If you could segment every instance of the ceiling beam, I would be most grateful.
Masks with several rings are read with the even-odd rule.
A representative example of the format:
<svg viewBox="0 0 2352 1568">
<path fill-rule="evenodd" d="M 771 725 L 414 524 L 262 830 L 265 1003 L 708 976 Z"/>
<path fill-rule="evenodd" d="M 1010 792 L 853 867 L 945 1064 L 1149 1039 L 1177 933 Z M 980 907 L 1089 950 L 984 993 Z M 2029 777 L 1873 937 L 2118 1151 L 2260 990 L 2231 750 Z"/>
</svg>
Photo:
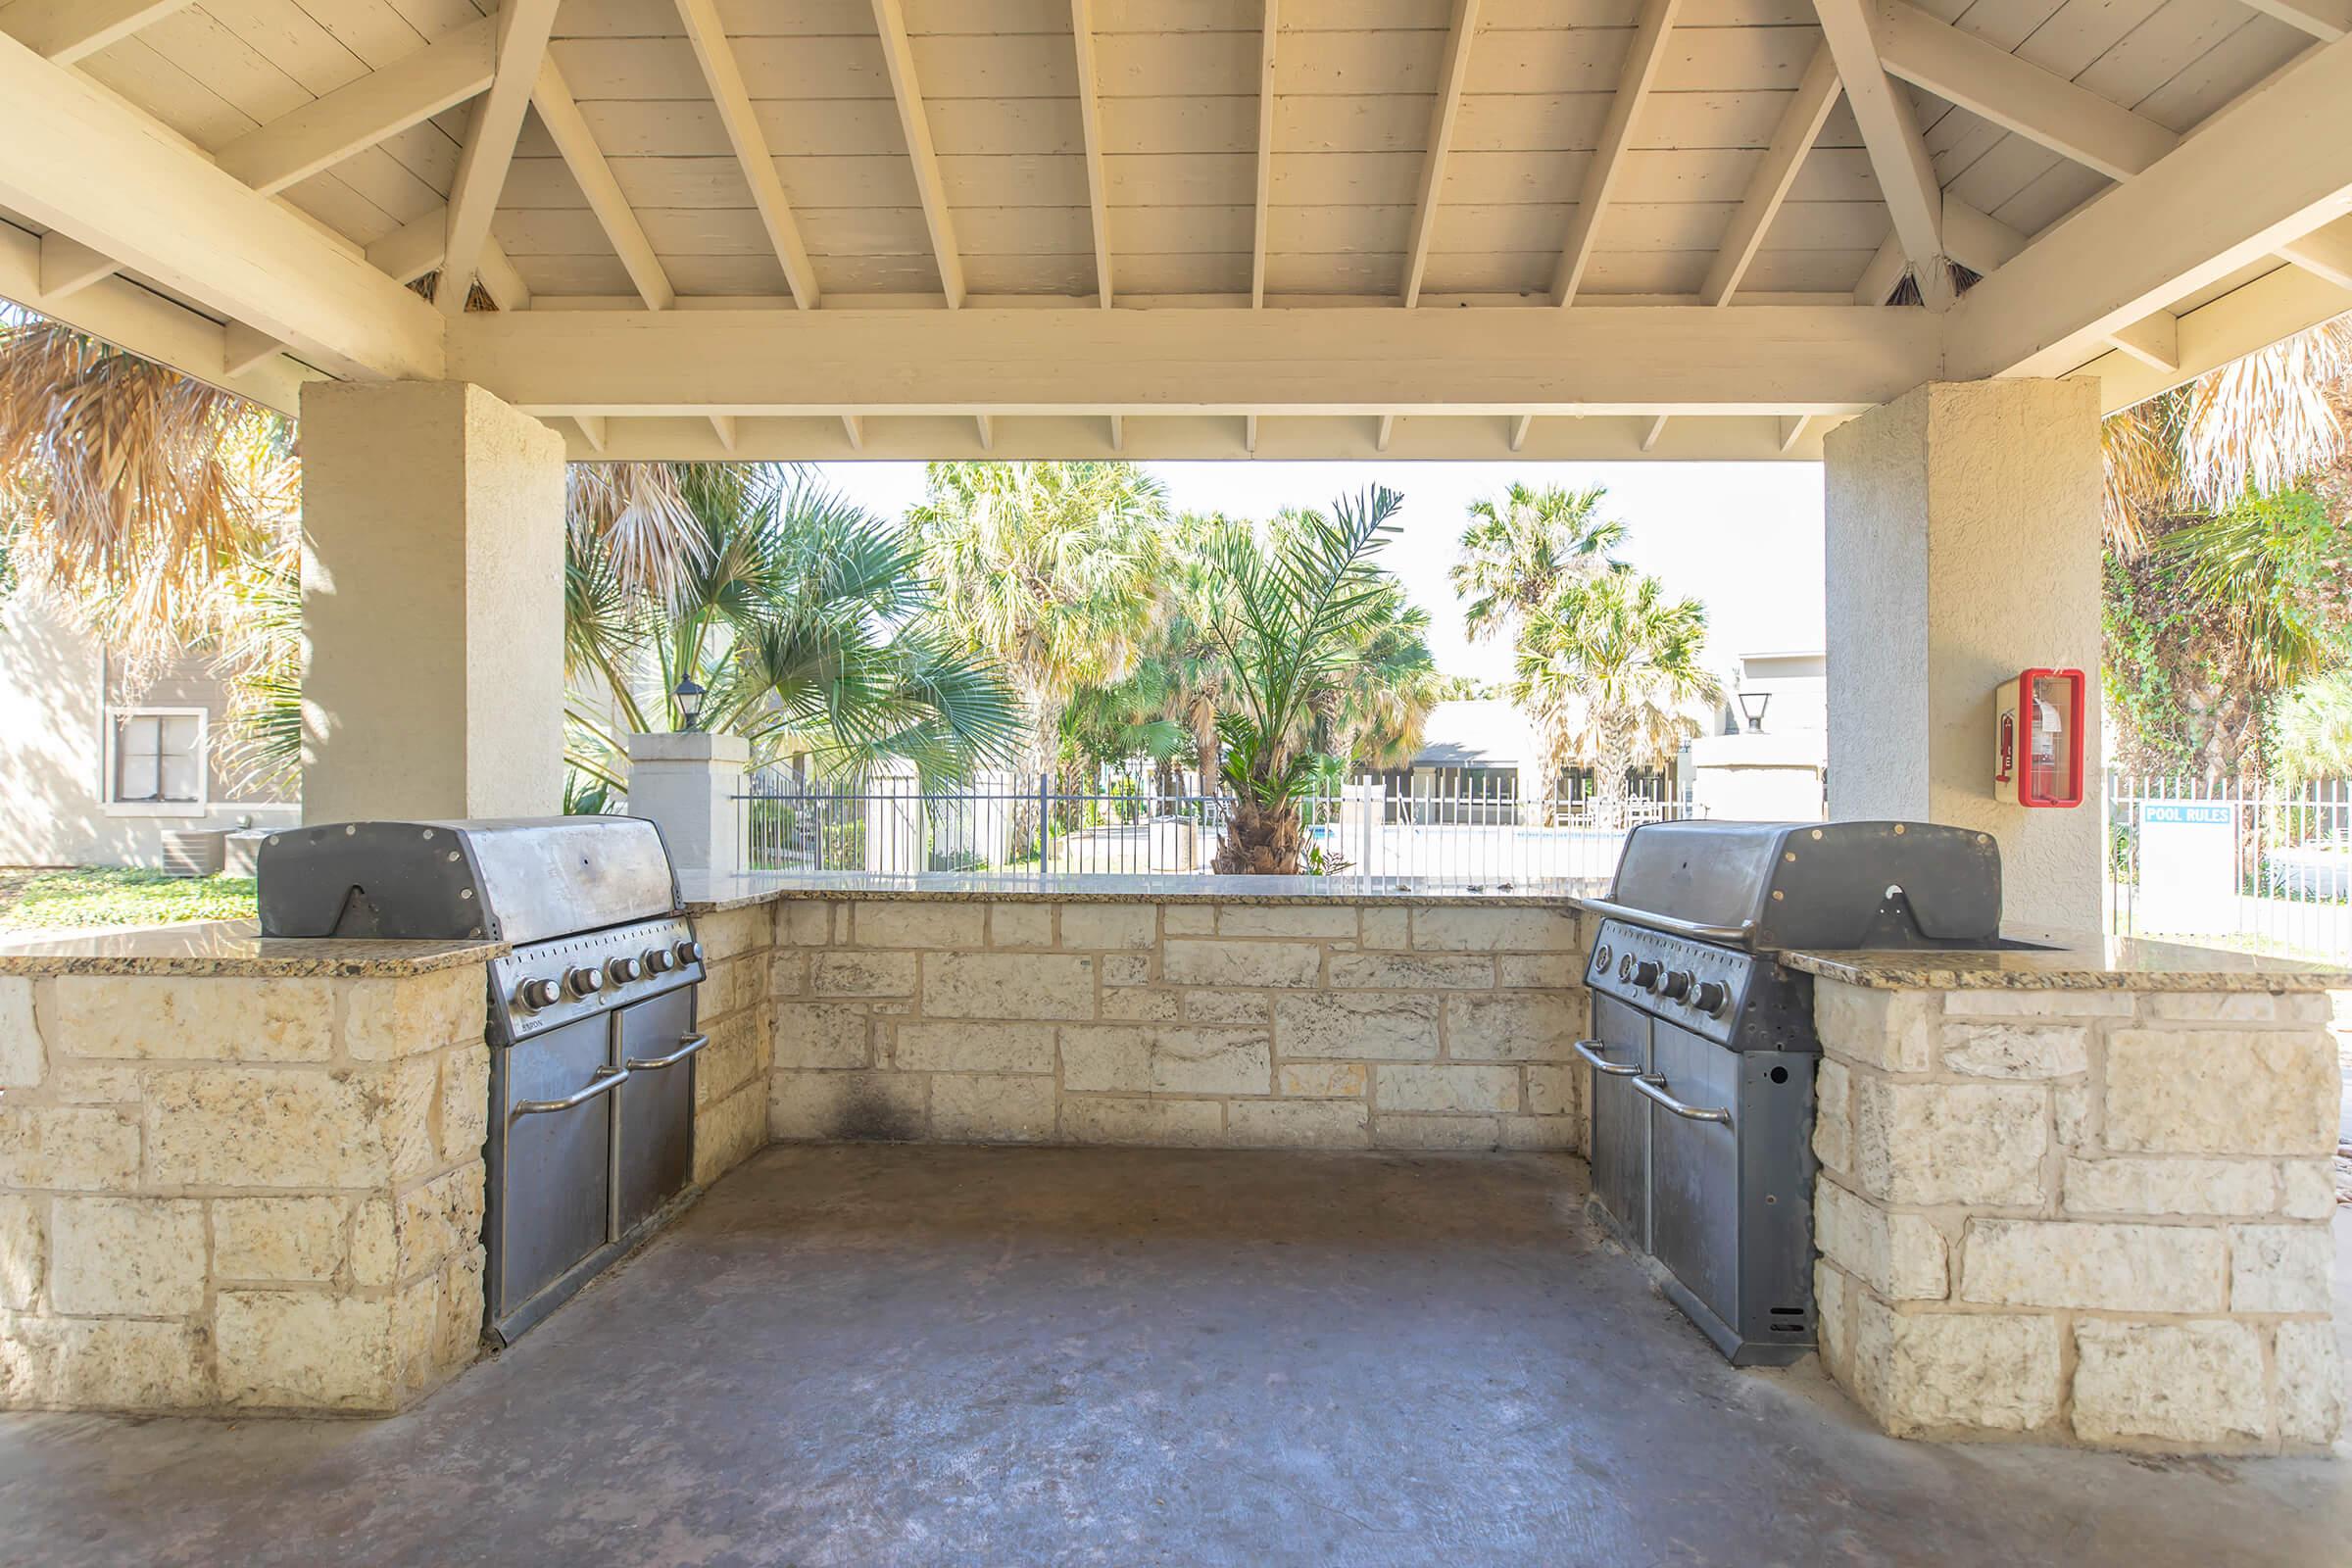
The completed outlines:
<svg viewBox="0 0 2352 1568">
<path fill-rule="evenodd" d="M 581 414 L 572 416 L 573 422 L 588 445 L 595 453 L 602 454 L 607 448 L 609 436 L 609 422 L 606 416 Z"/>
<path fill-rule="evenodd" d="M 2111 349 L 2073 372 L 2096 378 L 2100 386 L 2102 413 L 2112 413 L 2180 385 L 2244 355 L 2352 310 L 2352 288 L 2341 287 L 2295 267 L 2281 267 L 2175 319 L 2178 365 L 2165 370 L 2122 350 Z"/>
<path fill-rule="evenodd" d="M 797 304 L 806 310 L 820 304 L 820 287 L 736 58 L 712 0 L 676 0 L 677 10 L 723 126 L 751 191 L 753 201 Z"/>
<path fill-rule="evenodd" d="M 2108 344 L 2153 368 L 2168 372 L 2180 369 L 2179 319 L 2168 312 L 2160 312 L 2109 333 Z"/>
<path fill-rule="evenodd" d="M 45 301 L 61 300 L 113 274 L 118 268 L 112 259 L 59 231 L 53 230 L 40 238 L 39 279 L 41 299 Z"/>
<path fill-rule="evenodd" d="M 1948 376 L 2067 374 L 2100 353 L 2109 336 L 2338 218 L 2352 202 L 2352 47 L 2324 48 L 2194 134 L 2145 172 L 2052 227 L 1973 289 L 1955 309 L 1946 339 Z"/>
<path fill-rule="evenodd" d="M 1259 431 L 1258 417 L 1254 413 L 1244 415 L 1244 449 L 1247 454 L 1254 456 L 1257 450 Z"/>
<path fill-rule="evenodd" d="M 1777 426 L 1779 448 L 1784 454 L 1793 450 L 1801 439 L 1811 419 L 1808 416 L 1780 416 Z"/>
<path fill-rule="evenodd" d="M 542 57 L 530 100 L 646 307 L 657 312 L 673 307 L 676 292 L 553 58 Z"/>
<path fill-rule="evenodd" d="M 864 443 L 864 432 L 862 422 L 859 416 L 854 414 L 845 413 L 839 416 L 845 436 L 853 452 L 862 450 Z"/>
<path fill-rule="evenodd" d="M 1924 144 L 1910 98 L 1888 76 L 1881 61 L 1866 0 L 1814 0 L 1814 7 L 1908 264 L 1929 312 L 1939 313 L 1950 307 L 1954 292 L 1945 263 L 1941 189 Z"/>
<path fill-rule="evenodd" d="M 480 265 L 481 255 L 536 83 L 557 8 L 557 0 L 507 0 L 500 11 L 496 71 L 490 89 L 476 99 L 466 141 L 461 154 L 447 205 L 448 231 L 433 302 L 446 316 L 462 315 Z"/>
<path fill-rule="evenodd" d="M 731 455 L 737 452 L 739 444 L 739 421 L 733 415 L 714 414 L 707 416 L 723 450 Z"/>
<path fill-rule="evenodd" d="M 407 284 L 441 267 L 447 238 L 448 224 L 446 208 L 437 208 L 369 244 L 365 253 L 368 262 L 400 283 Z M 484 238 L 478 266 L 478 281 L 501 311 L 528 310 L 533 303 L 530 290 L 494 236 Z"/>
<path fill-rule="evenodd" d="M 1646 420 L 1642 426 L 1638 449 L 1644 454 L 1653 450 L 1666 431 L 1671 416 L 1659 415 Z"/>
<path fill-rule="evenodd" d="M 222 328 L 224 373 L 231 376 L 240 375 L 282 352 L 285 346 L 271 335 L 236 321 L 229 321 Z"/>
<path fill-rule="evenodd" d="M 1089 195 L 1090 215 L 1097 272 L 1099 305 L 1106 310 L 1113 305 L 1112 264 L 1099 100 L 1099 83 L 1091 0 L 1070 0 L 1080 119 Z"/>
<path fill-rule="evenodd" d="M 986 413 L 978 413 L 973 416 L 980 449 L 984 452 L 992 450 L 994 445 L 994 430 L 992 416 Z"/>
<path fill-rule="evenodd" d="M 1982 275 L 1992 271 L 2023 250 L 2029 240 L 2023 233 L 1947 194 L 1943 200 L 1944 241 L 1949 260 Z M 1898 233 L 1891 231 L 1865 270 L 1854 294 L 1856 304 L 1886 305 L 1909 269 Z"/>
<path fill-rule="evenodd" d="M 1663 62 L 1666 42 L 1682 0 L 1642 0 L 1618 84 L 1569 224 L 1568 235 L 1553 278 L 1552 297 L 1563 308 L 1573 303 L 1594 251 L 1600 222 L 1614 190 L 1633 135 L 1636 116 Z"/>
<path fill-rule="evenodd" d="M 1520 452 L 1524 447 L 1533 425 L 1535 416 L 1523 414 L 1513 417 L 1510 424 L 1508 440 L 1509 450 L 1514 453 Z"/>
<path fill-rule="evenodd" d="M 965 278 L 900 0 L 872 0 L 881 45 L 946 300 L 951 309 L 960 308 L 966 297 Z"/>
<path fill-rule="evenodd" d="M 0 29 L 50 61 L 63 65 L 73 64 L 110 46 L 187 4 L 189 0 L 21 0 L 0 14 Z"/>
<path fill-rule="evenodd" d="M 2352 217 L 2335 220 L 2280 246 L 2277 254 L 2292 265 L 2341 287 L 2352 289 Z"/>
<path fill-rule="evenodd" d="M 496 20 L 487 17 L 380 70 L 348 83 L 226 144 L 215 155 L 220 167 L 266 194 L 272 194 L 487 90 L 495 76 Z"/>
<path fill-rule="evenodd" d="M 1441 67 L 1439 84 L 1428 130 L 1422 171 L 1408 246 L 1401 298 L 1404 306 L 1411 309 L 1418 301 L 1443 193 L 1445 169 L 1458 115 L 1472 40 L 1478 25 L 1480 0 L 1453 0 L 1450 25 Z"/>
<path fill-rule="evenodd" d="M 1251 308 L 1263 307 L 1266 289 L 1268 231 L 1275 113 L 1275 73 L 1279 9 L 1279 0 L 1263 0 L 1258 69 L 1257 124 L 1254 164 L 1254 208 L 1251 275 Z M 1253 425 L 1249 449 L 1254 451 Z"/>
<path fill-rule="evenodd" d="M 1701 302 L 1719 307 L 1730 302 L 1755 256 L 1840 92 L 1835 60 L 1826 46 L 1817 47 L 1794 95 L 1779 122 L 1762 163 L 1757 168 L 1701 287 Z"/>
<path fill-rule="evenodd" d="M 2335 43 L 2352 31 L 2352 12 L 2341 0 L 2244 0 L 2249 7 L 2287 24 L 2324 43 Z"/>
<path fill-rule="evenodd" d="M 1125 443 L 1125 421 L 1123 416 L 1113 413 L 1107 416 L 1110 448 L 1115 453 L 1123 452 Z"/>
<path fill-rule="evenodd" d="M 2177 146 L 2180 138 L 2168 128 L 1900 0 L 1877 0 L 1876 34 L 1885 71 L 2115 180 L 2138 173 Z"/>
<path fill-rule="evenodd" d="M 1383 453 L 1388 451 L 1394 434 L 1396 418 L 1394 414 L 1383 414 L 1378 418 L 1375 437 L 1375 451 Z"/>
<path fill-rule="evenodd" d="M 476 314 L 449 323 L 450 371 L 534 413 L 599 412 L 619 415 L 1004 415 L 1318 414 L 1366 416 L 1460 413 L 1503 416 L 1590 412 L 1856 414 L 1937 374 L 1941 324 L 1923 314 L 1817 306 L 1589 306 L 1570 311 L 1340 309 L 1314 310 L 799 311 L 717 310 Z"/>
<path fill-rule="evenodd" d="M 303 217 L 251 190 L 184 142 L 79 74 L 49 63 L 9 37 L 0 40 L 0 204 L 208 310 L 271 334 L 318 368 L 340 375 L 437 378 L 443 373 L 442 326 L 427 306 Z"/>
</svg>

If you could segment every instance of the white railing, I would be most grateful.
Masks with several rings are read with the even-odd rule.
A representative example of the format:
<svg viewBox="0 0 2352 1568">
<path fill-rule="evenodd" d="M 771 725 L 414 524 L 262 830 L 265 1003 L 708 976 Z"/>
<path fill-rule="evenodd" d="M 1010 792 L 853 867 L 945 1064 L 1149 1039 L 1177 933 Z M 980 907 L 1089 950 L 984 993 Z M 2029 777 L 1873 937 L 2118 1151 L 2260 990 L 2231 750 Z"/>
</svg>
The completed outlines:
<svg viewBox="0 0 2352 1568">
<path fill-rule="evenodd" d="M 1186 778 L 1177 789 L 1158 789 L 1149 778 L 1113 777 L 1084 792 L 1001 776 L 948 790 L 924 790 L 911 778 L 882 778 L 852 784 L 812 781 L 775 767 L 753 773 L 740 797 L 749 865 L 753 870 L 905 875 L 1004 872 L 1207 874 L 1232 805 Z M 1519 798 L 1508 780 L 1448 780 L 1441 791 L 1424 779 L 1354 783 L 1301 804 L 1309 870 L 1323 873 L 1482 885 L 1609 876 L 1615 866 L 1628 825 L 1688 814 L 1685 804 L 1650 793 L 1631 797 L 1616 826 L 1598 818 L 1591 803 L 1543 804 Z"/>
<path fill-rule="evenodd" d="M 2115 933 L 2199 942 L 2328 960 L 2352 961 L 2352 785 L 2341 779 L 2258 791 L 2197 781 L 2109 773 L 2104 794 L 2107 925 Z"/>
</svg>

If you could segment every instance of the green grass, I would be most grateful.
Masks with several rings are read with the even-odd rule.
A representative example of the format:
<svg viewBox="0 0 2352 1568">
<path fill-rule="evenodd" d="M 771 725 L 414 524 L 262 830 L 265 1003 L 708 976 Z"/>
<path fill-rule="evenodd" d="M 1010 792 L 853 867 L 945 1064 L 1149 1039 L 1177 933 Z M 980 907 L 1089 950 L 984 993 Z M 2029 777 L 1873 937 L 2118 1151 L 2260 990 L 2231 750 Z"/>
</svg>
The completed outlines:
<svg viewBox="0 0 2352 1568">
<path fill-rule="evenodd" d="M 173 878 L 153 870 L 100 867 L 47 871 L 0 871 L 0 930 L 26 931 L 92 926 L 130 926 L 251 917 L 255 914 L 255 883 L 252 878 L 222 875 L 200 879 Z"/>
</svg>

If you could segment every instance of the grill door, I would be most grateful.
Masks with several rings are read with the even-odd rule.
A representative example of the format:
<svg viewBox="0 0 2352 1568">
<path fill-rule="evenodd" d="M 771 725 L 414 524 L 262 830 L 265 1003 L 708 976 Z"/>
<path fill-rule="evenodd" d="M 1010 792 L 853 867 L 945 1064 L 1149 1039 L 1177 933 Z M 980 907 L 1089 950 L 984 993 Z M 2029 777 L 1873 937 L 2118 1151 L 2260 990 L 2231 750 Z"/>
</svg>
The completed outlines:
<svg viewBox="0 0 2352 1568">
<path fill-rule="evenodd" d="M 1726 1322 L 1739 1322 L 1740 1171 L 1739 1139 L 1732 1124 L 1692 1118 L 1653 1102 L 1647 1104 L 1652 1141 L 1651 1251 L 1699 1301 Z M 1741 1056 L 1662 1019 L 1652 1022 L 1651 1086 L 1690 1109 L 1732 1112 L 1739 1104 Z"/>
<path fill-rule="evenodd" d="M 505 1136 L 490 1143 L 502 1168 L 490 1171 L 491 1270 L 489 1315 L 494 1324 L 512 1315 L 612 1239 L 611 1178 L 615 1088 L 620 1086 L 608 1017 L 596 1014 L 494 1052 L 493 1111 L 503 1119 Z"/>
<path fill-rule="evenodd" d="M 1646 1102 L 1634 1091 L 1630 1079 L 1595 1066 L 1591 1072 L 1592 1139 L 1591 1172 L 1593 1196 L 1631 1244 L 1650 1248 L 1649 1188 L 1650 1135 Z M 1608 1064 L 1634 1066 L 1649 1072 L 1649 1018 L 1617 1000 L 1596 993 L 1592 1000 L 1594 1037 Z"/>
<path fill-rule="evenodd" d="M 618 1204 L 620 1233 L 630 1233 L 685 1189 L 692 1174 L 697 1058 L 704 1037 L 695 1034 L 694 988 L 681 988 L 627 1007 L 616 1014 L 623 1061 L 631 1076 L 618 1093 L 621 1117 Z"/>
</svg>

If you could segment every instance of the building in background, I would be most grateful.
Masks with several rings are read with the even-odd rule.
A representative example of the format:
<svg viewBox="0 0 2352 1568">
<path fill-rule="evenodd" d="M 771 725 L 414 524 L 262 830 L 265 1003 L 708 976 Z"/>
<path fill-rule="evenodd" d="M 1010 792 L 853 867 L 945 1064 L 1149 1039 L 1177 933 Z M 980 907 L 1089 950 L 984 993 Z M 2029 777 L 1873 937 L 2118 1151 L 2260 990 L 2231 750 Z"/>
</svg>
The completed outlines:
<svg viewBox="0 0 2352 1568">
<path fill-rule="evenodd" d="M 226 695 L 200 659 L 180 660 L 135 692 L 126 683 L 120 663 L 72 619 L 27 592 L 0 604 L 0 866 L 114 865 L 161 867 L 167 863 L 167 837 L 295 825 L 299 807 L 265 795 L 240 794 L 220 764 L 218 734 Z M 225 846 L 180 840 L 181 847 L 203 857 Z"/>
<path fill-rule="evenodd" d="M 1759 820 L 1810 820 L 1826 816 L 1827 657 L 1824 651 L 1762 652 L 1741 656 L 1712 732 L 1692 742 L 1686 755 L 1693 810 L 1713 818 Z"/>
</svg>

